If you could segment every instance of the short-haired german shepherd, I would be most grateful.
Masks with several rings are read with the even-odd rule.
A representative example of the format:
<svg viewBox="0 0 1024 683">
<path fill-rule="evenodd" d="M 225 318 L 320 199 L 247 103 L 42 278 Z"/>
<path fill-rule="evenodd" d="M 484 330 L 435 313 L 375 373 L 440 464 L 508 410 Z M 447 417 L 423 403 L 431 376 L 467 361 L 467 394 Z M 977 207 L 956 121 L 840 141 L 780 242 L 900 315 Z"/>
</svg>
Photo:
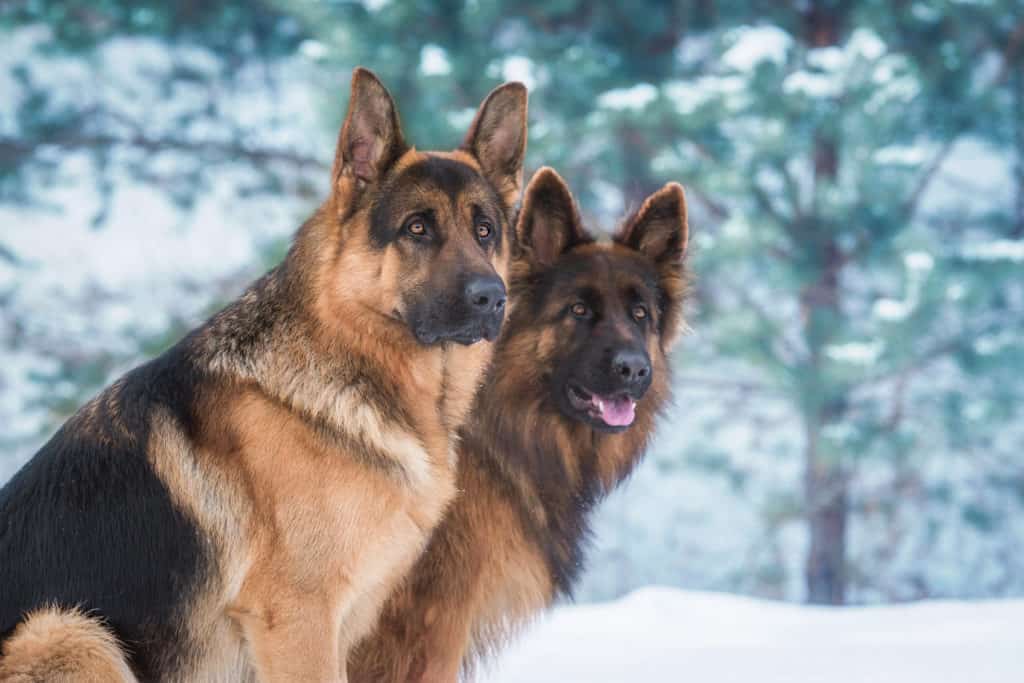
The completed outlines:
<svg viewBox="0 0 1024 683">
<path fill-rule="evenodd" d="M 353 682 L 452 682 L 480 656 L 493 650 L 558 596 L 568 594 L 581 568 L 590 514 L 598 499 L 624 479 L 642 456 L 657 414 L 669 398 L 670 381 L 667 354 L 680 335 L 688 279 L 684 265 L 688 234 L 684 191 L 673 182 L 649 197 L 608 245 L 594 242 L 582 226 L 568 188 L 554 171 L 542 168 L 528 184 L 517 225 L 520 246 L 510 269 L 511 310 L 474 410 L 461 431 L 458 478 L 460 492 L 407 581 L 390 597 L 374 634 L 355 648 L 348 669 Z"/>
<path fill-rule="evenodd" d="M 283 263 L 253 284 L 242 296 L 160 357 L 128 373 L 82 408 L 0 491 L 0 680 L 342 681 L 349 645 L 368 632 L 393 585 L 413 565 L 455 491 L 454 433 L 468 411 L 493 345 L 504 317 L 513 210 L 521 187 L 526 138 L 526 90 L 520 83 L 505 84 L 485 99 L 461 148 L 449 153 L 420 153 L 406 144 L 392 98 L 373 74 L 357 68 L 333 166 L 331 195 L 299 232 Z"/>
</svg>

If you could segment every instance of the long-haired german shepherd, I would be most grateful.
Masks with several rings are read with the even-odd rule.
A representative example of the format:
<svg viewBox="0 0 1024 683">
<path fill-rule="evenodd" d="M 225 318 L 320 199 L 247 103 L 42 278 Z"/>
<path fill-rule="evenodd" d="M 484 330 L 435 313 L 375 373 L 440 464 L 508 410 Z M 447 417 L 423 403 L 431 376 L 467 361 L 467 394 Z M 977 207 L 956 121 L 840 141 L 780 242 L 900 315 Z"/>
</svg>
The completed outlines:
<svg viewBox="0 0 1024 683">
<path fill-rule="evenodd" d="M 526 88 L 506 83 L 484 101 L 461 148 L 449 153 L 420 153 L 405 144 L 393 100 L 374 75 L 357 68 L 333 166 L 331 195 L 299 232 L 284 262 L 162 356 L 130 372 L 81 409 L 0 492 L 0 681 L 86 680 L 233 681 L 339 681 L 350 645 L 370 630 L 386 596 L 417 558 L 455 491 L 454 439 L 491 355 L 491 343 L 504 319 L 513 209 L 521 187 L 526 138 Z"/>
<path fill-rule="evenodd" d="M 558 596 L 567 594 L 581 569 L 590 513 L 598 499 L 626 477 L 643 453 L 657 414 L 669 398 L 669 367 L 666 356 L 680 334 L 687 283 L 684 265 L 688 234 L 684 193 L 680 184 L 669 184 L 648 198 L 609 244 L 596 244 L 582 226 L 568 188 L 554 171 L 542 168 L 529 183 L 518 220 L 519 250 L 510 269 L 511 311 L 471 416 L 461 431 L 457 497 L 407 581 L 389 599 L 375 633 L 355 648 L 348 669 L 353 682 L 452 682 L 480 656 L 492 650 Z"/>
</svg>

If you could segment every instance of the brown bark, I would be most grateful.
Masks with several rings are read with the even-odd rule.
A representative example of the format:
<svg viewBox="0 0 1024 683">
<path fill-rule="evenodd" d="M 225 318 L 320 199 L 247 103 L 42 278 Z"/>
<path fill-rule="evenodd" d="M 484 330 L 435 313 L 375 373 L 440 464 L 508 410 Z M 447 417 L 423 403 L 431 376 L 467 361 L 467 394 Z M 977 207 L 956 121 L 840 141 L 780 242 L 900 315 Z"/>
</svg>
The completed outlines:
<svg viewBox="0 0 1024 683">
<path fill-rule="evenodd" d="M 809 548 L 805 563 L 805 580 L 808 602 L 814 604 L 845 605 L 848 579 L 846 563 L 849 508 L 848 477 L 842 465 L 833 454 L 823 452 L 821 438 L 823 426 L 838 419 L 843 413 L 842 400 L 815 408 L 813 413 L 805 417 L 805 454 L 804 493 L 809 535 Z"/>
<path fill-rule="evenodd" d="M 648 161 L 653 155 L 653 151 L 650 147 L 647 139 L 641 130 L 629 123 L 623 123 L 617 131 L 622 151 L 623 176 L 627 179 L 623 187 L 623 199 L 627 211 L 637 210 L 648 196 L 658 189 L 658 184 L 650 176 L 650 166 Z"/>
<path fill-rule="evenodd" d="M 845 603 L 847 579 L 846 564 L 846 549 L 848 506 L 847 480 L 839 468 L 819 456 L 820 425 L 811 419 L 806 426 L 807 452 L 804 486 L 808 515 L 810 543 L 805 565 L 805 577 L 808 603 L 840 605 Z"/>
</svg>

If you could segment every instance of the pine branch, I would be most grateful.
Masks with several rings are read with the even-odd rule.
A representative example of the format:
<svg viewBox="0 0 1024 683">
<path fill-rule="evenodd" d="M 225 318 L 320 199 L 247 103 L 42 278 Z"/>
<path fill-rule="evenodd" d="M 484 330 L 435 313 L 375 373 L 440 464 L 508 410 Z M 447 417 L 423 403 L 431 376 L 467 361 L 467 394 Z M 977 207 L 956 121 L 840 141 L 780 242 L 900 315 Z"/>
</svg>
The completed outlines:
<svg viewBox="0 0 1024 683">
<path fill-rule="evenodd" d="M 105 134 L 83 134 L 71 133 L 41 140 L 27 141 L 9 137 L 0 137 L 0 165 L 15 165 L 35 154 L 40 147 L 56 147 L 70 151 L 122 147 L 131 147 L 150 152 L 178 151 L 192 153 L 207 159 L 216 158 L 224 163 L 243 159 L 255 163 L 282 163 L 312 169 L 329 169 L 327 163 L 323 160 L 286 149 L 254 147 L 237 142 L 226 142 L 195 140 L 173 137 L 152 137 L 140 134 L 121 136 Z"/>
<path fill-rule="evenodd" d="M 902 212 L 905 220 L 912 220 L 916 214 L 921 199 L 954 147 L 961 137 L 972 129 L 975 124 L 975 119 L 966 119 L 957 128 L 926 166 L 904 206 Z M 1002 53 L 1000 69 L 995 77 L 981 93 L 988 93 L 1003 83 L 1009 75 L 1013 64 L 1024 42 L 1024 21 L 1020 21 L 1012 32 Z"/>
<path fill-rule="evenodd" d="M 924 370 L 933 363 L 945 357 L 961 348 L 971 340 L 987 335 L 1002 329 L 1007 321 L 1007 316 L 1003 314 L 996 318 L 984 322 L 978 328 L 962 331 L 958 334 L 938 342 L 922 353 L 915 354 L 911 361 L 899 367 L 887 369 L 877 373 L 867 375 L 857 382 L 852 389 L 858 389 L 897 378 L 904 378 Z"/>
<path fill-rule="evenodd" d="M 780 388 L 756 381 L 735 380 L 723 379 L 715 377 L 707 377 L 695 375 L 677 375 L 674 379 L 683 386 L 690 387 L 698 387 L 719 390 L 737 391 L 744 393 L 757 393 L 784 396 L 785 392 Z"/>
</svg>

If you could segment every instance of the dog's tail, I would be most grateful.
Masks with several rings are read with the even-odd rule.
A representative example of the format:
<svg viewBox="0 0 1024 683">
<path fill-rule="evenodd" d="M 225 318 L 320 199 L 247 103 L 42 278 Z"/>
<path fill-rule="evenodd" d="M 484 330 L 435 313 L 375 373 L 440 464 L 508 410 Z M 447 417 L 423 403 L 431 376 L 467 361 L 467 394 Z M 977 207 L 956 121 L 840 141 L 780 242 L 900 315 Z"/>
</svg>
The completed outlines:
<svg viewBox="0 0 1024 683">
<path fill-rule="evenodd" d="M 54 608 L 41 609 L 29 614 L 2 645 L 0 656 L 0 683 L 138 683 L 116 638 L 99 620 L 74 609 Z"/>
</svg>

